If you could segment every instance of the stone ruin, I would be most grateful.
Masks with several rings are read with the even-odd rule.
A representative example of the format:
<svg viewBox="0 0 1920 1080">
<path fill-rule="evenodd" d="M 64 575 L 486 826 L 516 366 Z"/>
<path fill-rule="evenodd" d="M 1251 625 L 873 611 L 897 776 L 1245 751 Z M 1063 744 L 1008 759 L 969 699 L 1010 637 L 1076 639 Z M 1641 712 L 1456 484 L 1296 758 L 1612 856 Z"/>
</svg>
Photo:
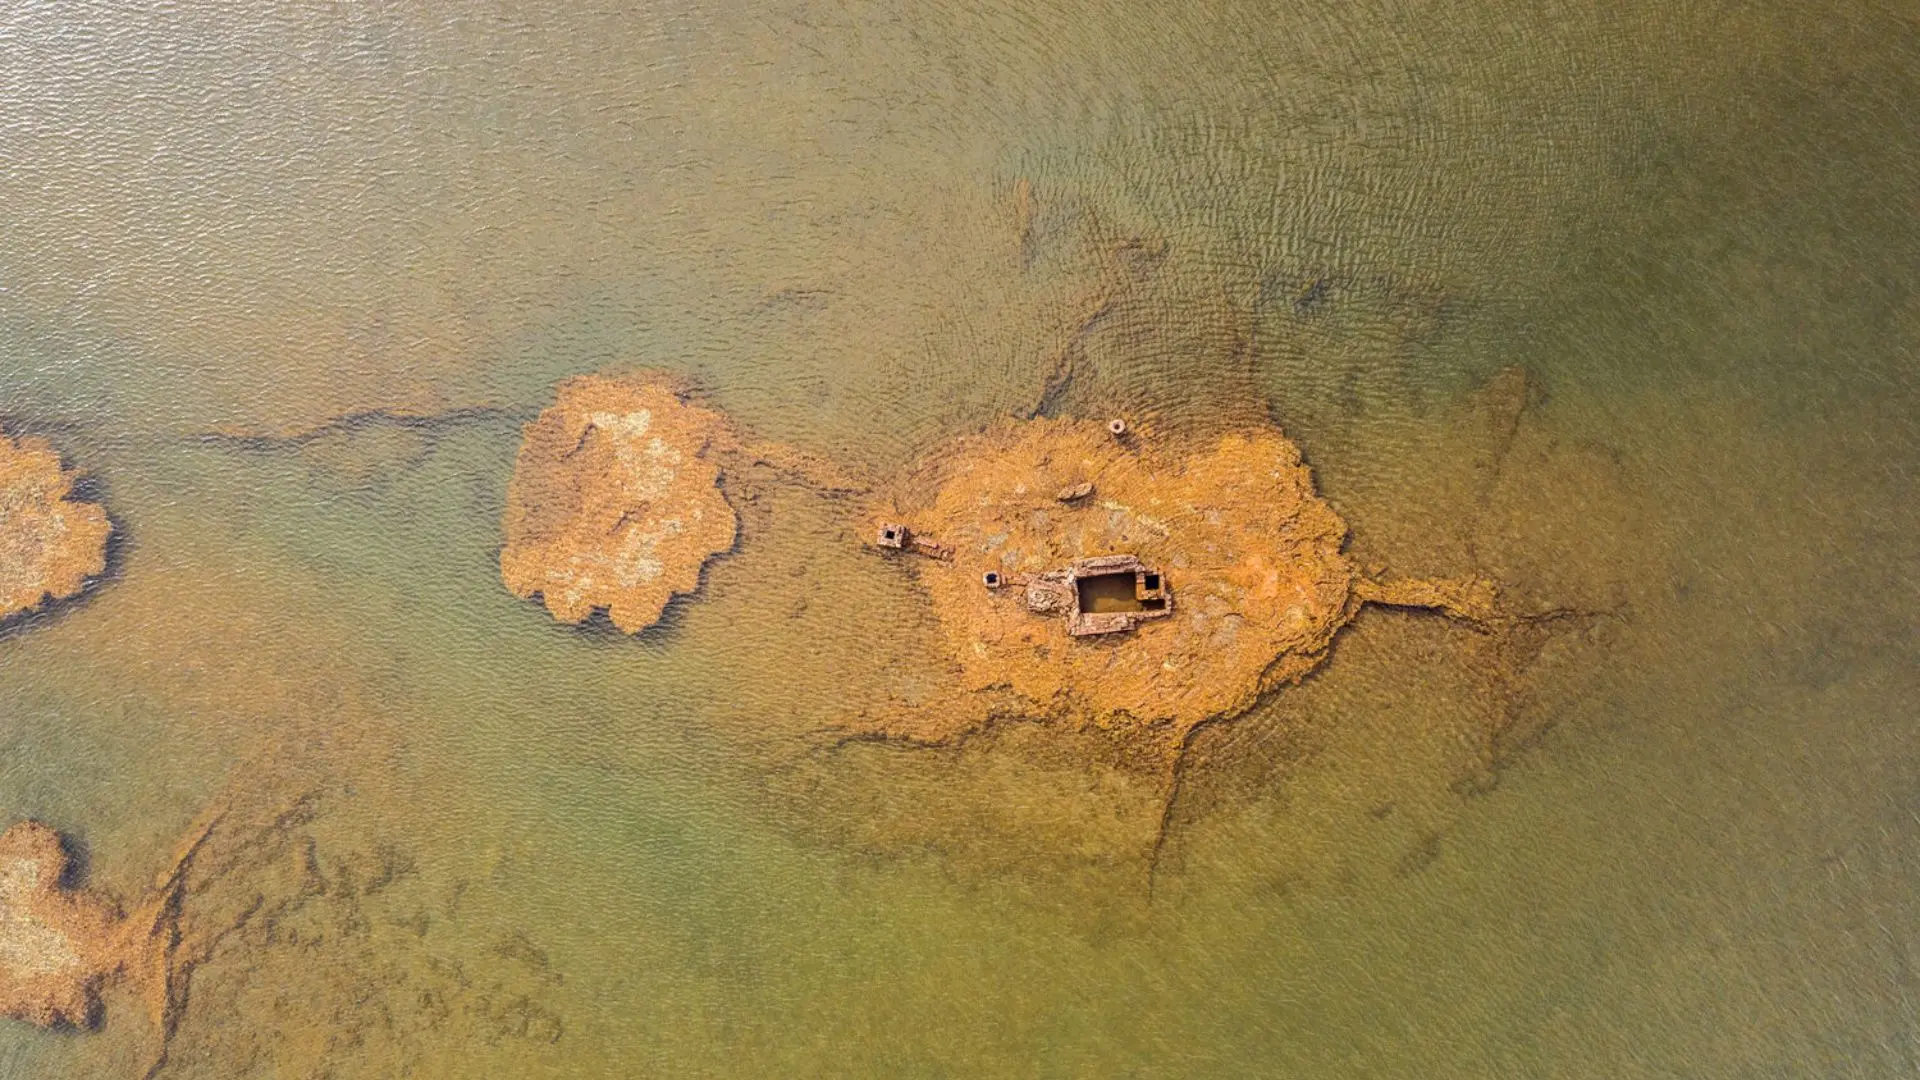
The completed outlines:
<svg viewBox="0 0 1920 1080">
<path fill-rule="evenodd" d="M 850 722 L 850 734 L 940 741 L 1001 715 L 1065 719 L 1178 745 L 1197 724 L 1245 711 L 1262 693 L 1305 676 L 1326 660 L 1336 634 L 1367 603 L 1429 608 L 1482 624 L 1498 618 L 1495 587 L 1485 579 L 1379 580 L 1362 573 L 1344 553 L 1348 527 L 1317 492 L 1297 446 L 1271 425 L 1248 425 L 1203 442 L 1159 435 L 1123 420 L 1008 419 L 951 442 L 886 485 L 865 511 L 873 549 L 911 559 L 945 644 L 953 685 L 913 705 L 877 703 Z M 570 378 L 526 432 L 507 497 L 501 577 L 515 594 L 541 600 L 562 621 L 579 622 L 604 609 L 619 630 L 634 633 L 656 622 L 674 596 L 697 591 L 706 562 L 734 545 L 738 519 L 722 487 L 727 470 L 765 461 L 841 494 L 869 487 L 789 448 L 749 441 L 722 413 L 692 402 L 688 388 L 660 372 Z"/>
<path fill-rule="evenodd" d="M 1483 579 L 1375 581 L 1362 574 L 1344 554 L 1347 526 L 1317 494 L 1297 447 L 1274 427 L 1246 428 L 1197 445 L 1146 437 L 1123 421 L 1040 419 L 1002 422 L 942 447 L 908 473 L 872 512 L 882 553 L 933 556 L 913 561 L 958 677 L 954 692 L 919 706 L 870 710 L 854 730 L 916 739 L 943 740 L 1001 714 L 1050 717 L 1133 731 L 1177 745 L 1196 724 L 1244 711 L 1265 691 L 1305 676 L 1326 659 L 1336 633 L 1368 602 L 1436 608 L 1470 621 L 1495 618 L 1495 589 Z"/>
</svg>

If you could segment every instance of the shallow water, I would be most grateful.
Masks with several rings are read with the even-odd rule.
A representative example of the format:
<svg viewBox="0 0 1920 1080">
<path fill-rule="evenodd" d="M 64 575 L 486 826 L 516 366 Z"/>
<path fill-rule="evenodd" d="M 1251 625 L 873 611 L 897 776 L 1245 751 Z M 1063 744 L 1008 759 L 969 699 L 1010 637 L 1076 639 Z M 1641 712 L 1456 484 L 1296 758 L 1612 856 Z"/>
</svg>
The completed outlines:
<svg viewBox="0 0 1920 1080">
<path fill-rule="evenodd" d="M 264 912 L 203 965 L 160 1076 L 1906 1076 L 1920 1070 L 1920 744 L 1915 744 L 1919 271 L 1920 21 L 1900 6 L 1377 4 L 1328 8 L 1059 3 L 483 6 L 452 17 L 422 7 L 17 5 L 0 17 L 0 422 L 53 439 L 94 481 L 125 539 L 90 597 L 0 631 L 0 818 L 41 817 L 81 840 L 96 885 L 134 894 L 208 805 L 231 799 L 256 827 L 188 913 Z M 1302 445 L 1360 560 L 1409 574 L 1490 573 L 1521 601 L 1593 614 L 1515 646 L 1433 617 L 1366 611 L 1316 675 L 1195 738 L 1176 791 L 1098 734 L 1009 722 L 949 748 L 835 742 L 835 722 L 883 693 L 936 676 L 908 580 L 874 572 L 836 502 L 757 476 L 738 547 L 646 634 L 559 626 L 498 583 L 499 520 L 519 431 L 563 376 L 620 364 L 676 370 L 754 431 L 878 472 L 1036 401 L 1070 341 L 1080 360 L 1047 409 L 1195 430 L 1270 416 Z M 106 1028 L 86 1035 L 0 1025 L 0 1077 L 142 1075 L 159 1039 L 136 1002 L 109 996 Z"/>
</svg>

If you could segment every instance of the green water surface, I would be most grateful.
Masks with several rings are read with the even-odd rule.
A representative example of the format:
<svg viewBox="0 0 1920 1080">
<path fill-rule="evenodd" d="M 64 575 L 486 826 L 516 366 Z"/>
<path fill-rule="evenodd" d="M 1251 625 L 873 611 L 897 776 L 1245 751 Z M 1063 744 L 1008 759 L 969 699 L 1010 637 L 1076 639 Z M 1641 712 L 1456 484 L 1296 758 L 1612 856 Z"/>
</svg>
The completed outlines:
<svg viewBox="0 0 1920 1080">
<path fill-rule="evenodd" d="M 39 816 L 79 839 L 95 884 L 131 896 L 222 790 L 321 794 L 284 849 L 244 856 L 199 910 L 280 910 L 207 961 L 160 1076 L 1895 1077 L 1920 1074 L 1920 633 L 1920 375 L 1920 16 L 1902 3 L 1764 4 L 957 2 L 164 5 L 31 1 L 0 13 L 0 426 L 46 437 L 89 473 L 122 534 L 109 576 L 81 601 L 0 629 L 0 823 Z M 957 747 L 839 746 L 821 733 L 867 702 L 894 664 L 868 628 L 916 616 L 905 579 L 873 574 L 836 503 L 769 482 L 700 593 L 639 637 L 561 625 L 499 585 L 500 517 L 520 431 L 564 376 L 624 365 L 677 371 L 753 431 L 879 473 L 1033 402 L 1093 296 L 1117 272 L 1126 286 L 1053 410 L 1199 427 L 1224 415 L 1271 418 L 1299 442 L 1361 559 L 1410 574 L 1490 573 L 1529 597 L 1592 613 L 1520 658 L 1443 619 L 1367 611 L 1318 673 L 1207 735 L 1164 824 L 1160 778 L 1082 754 L 1086 736 L 1014 724 Z M 155 1046 L 138 1001 L 111 994 L 102 1031 L 49 1033 L 0 1023 L 0 1077 L 141 1076 Z M 1532 390 L 1515 428 L 1491 432 L 1482 386 L 1518 365 Z"/>
</svg>

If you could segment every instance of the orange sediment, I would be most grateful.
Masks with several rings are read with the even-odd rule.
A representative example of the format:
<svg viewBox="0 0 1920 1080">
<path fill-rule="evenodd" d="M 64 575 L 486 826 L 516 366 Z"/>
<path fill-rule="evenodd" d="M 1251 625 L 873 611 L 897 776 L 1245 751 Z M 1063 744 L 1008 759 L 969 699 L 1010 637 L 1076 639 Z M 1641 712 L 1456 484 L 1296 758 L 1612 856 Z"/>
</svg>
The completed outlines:
<svg viewBox="0 0 1920 1080">
<path fill-rule="evenodd" d="M 1317 493 L 1296 445 L 1271 426 L 1232 431 L 1210 443 L 1180 449 L 1136 436 L 1118 439 L 1105 422 L 1060 419 L 1003 423 L 950 444 L 922 464 L 894 497 L 873 513 L 952 550 L 952 559 L 914 561 L 917 575 L 934 609 L 961 691 L 920 708 L 873 709 L 861 722 L 877 734 L 937 740 L 977 727 L 992 715 L 1044 716 L 1150 734 L 1176 745 L 1199 723 L 1244 712 L 1267 690 L 1300 679 L 1326 659 L 1336 634 L 1366 601 L 1434 608 L 1465 618 L 1492 617 L 1494 586 L 1482 580 L 1370 582 L 1343 553 L 1348 526 Z M 1134 555 L 1161 574 L 1175 599 L 1172 617 L 1144 621 L 1127 633 L 1098 638 L 1072 638 L 1059 620 L 1036 615 L 1017 588 L 985 588 L 985 574 L 1016 585 L 1080 560 L 1118 553 Z"/>
<path fill-rule="evenodd" d="M 77 475 L 62 468 L 59 456 L 45 441 L 29 438 L 14 440 L 0 433 L 0 619 L 79 593 L 89 579 L 104 572 L 106 542 L 113 529 L 102 507 L 70 498 Z"/>
<path fill-rule="evenodd" d="M 0 1015 L 42 1026 L 91 1027 L 96 1022 L 102 985 L 136 968 L 146 940 L 126 932 L 129 924 L 112 903 L 85 890 L 70 890 L 61 885 L 69 860 L 58 832 L 40 822 L 23 821 L 0 833 Z"/>
<path fill-rule="evenodd" d="M 1470 577 L 1459 579 L 1405 579 L 1383 580 L 1361 579 L 1355 582 L 1354 595 L 1359 601 L 1383 606 L 1437 610 L 1453 618 L 1480 624 L 1491 624 L 1500 618 L 1497 587 L 1485 578 Z"/>
<path fill-rule="evenodd" d="M 673 596 L 696 591 L 705 561 L 734 544 L 736 515 L 718 486 L 717 444 L 736 444 L 730 423 L 721 414 L 686 402 L 680 390 L 663 378 L 596 376 L 574 378 L 560 385 L 555 403 L 528 426 L 508 491 L 501 573 L 507 587 L 524 598 L 540 597 L 558 620 L 578 623 L 604 608 L 617 628 L 633 634 L 656 622 Z"/>
</svg>

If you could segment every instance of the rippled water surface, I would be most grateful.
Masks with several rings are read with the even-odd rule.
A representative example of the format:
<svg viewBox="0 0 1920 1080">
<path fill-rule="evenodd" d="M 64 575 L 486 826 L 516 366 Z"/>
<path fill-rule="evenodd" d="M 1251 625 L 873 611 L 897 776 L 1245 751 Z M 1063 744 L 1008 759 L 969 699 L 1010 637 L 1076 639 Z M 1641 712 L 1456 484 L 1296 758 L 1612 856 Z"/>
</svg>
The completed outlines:
<svg viewBox="0 0 1920 1080">
<path fill-rule="evenodd" d="M 38 816 L 75 838 L 97 888 L 133 896 L 212 805 L 232 808 L 187 919 L 241 927 L 215 947 L 170 1038 L 122 991 L 90 1034 L 0 1025 L 0 1077 L 928 1076 L 1910 1076 L 1920 1071 L 1920 633 L 1920 415 L 1920 20 L 1906 4 L 1170 3 L 111 4 L 28 0 L 0 13 L 0 425 L 51 439 L 92 481 L 121 531 L 108 576 L 81 600 L 0 628 L 0 823 Z M 835 741 L 835 725 L 931 661 L 920 594 L 861 550 L 842 505 L 764 477 L 700 594 L 639 637 L 561 625 L 499 584 L 500 512 L 520 432 L 565 376 L 619 366 L 676 371 L 751 430 L 875 474 L 1038 401 L 1070 342 L 1080 357 L 1045 409 L 1184 429 L 1272 420 L 1300 443 L 1360 562 L 1406 574 L 1488 574 L 1517 602 L 1583 613 L 1517 643 L 1426 615 L 1367 610 L 1311 678 L 1196 736 L 1176 780 L 1095 733 L 1010 719 L 948 747 Z"/>
</svg>

